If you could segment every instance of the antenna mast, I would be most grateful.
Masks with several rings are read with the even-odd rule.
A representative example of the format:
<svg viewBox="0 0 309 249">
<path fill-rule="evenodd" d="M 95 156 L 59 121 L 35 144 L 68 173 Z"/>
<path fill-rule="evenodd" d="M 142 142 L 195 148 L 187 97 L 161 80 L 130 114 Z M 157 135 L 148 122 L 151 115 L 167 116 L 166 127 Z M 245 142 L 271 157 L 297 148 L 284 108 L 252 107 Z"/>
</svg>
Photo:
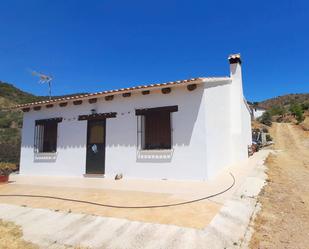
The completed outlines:
<svg viewBox="0 0 309 249">
<path fill-rule="evenodd" d="M 49 99 L 51 99 L 51 84 L 53 79 L 52 76 L 50 76 L 34 71 L 32 71 L 32 75 L 39 77 L 39 83 L 48 83 L 49 91 Z"/>
</svg>

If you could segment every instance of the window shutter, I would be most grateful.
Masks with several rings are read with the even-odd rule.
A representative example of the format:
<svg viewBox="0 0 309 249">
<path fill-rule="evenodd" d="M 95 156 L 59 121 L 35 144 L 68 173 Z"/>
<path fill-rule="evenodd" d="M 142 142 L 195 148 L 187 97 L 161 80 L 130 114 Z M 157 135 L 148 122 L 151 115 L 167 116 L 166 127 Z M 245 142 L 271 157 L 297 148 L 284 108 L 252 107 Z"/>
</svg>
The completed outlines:
<svg viewBox="0 0 309 249">
<path fill-rule="evenodd" d="M 136 109 L 136 113 L 138 122 L 137 132 L 138 130 L 138 147 L 146 150 L 159 149 L 172 149 L 172 133 L 171 112 L 178 112 L 178 106 L 165 106 L 163 107 L 152 108 L 140 109 Z"/>
<path fill-rule="evenodd" d="M 153 113 L 145 115 L 145 148 L 148 149 L 171 149 L 171 129 L 170 116 L 170 112 L 156 112 L 158 113 Z"/>
</svg>

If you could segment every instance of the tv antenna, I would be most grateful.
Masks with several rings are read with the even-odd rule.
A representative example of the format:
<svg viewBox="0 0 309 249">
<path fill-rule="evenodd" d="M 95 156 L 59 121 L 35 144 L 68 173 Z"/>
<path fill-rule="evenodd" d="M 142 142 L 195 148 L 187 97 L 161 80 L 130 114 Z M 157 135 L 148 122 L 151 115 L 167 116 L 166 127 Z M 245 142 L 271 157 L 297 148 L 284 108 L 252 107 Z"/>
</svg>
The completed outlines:
<svg viewBox="0 0 309 249">
<path fill-rule="evenodd" d="M 39 83 L 48 83 L 49 91 L 49 99 L 51 99 L 51 84 L 53 79 L 52 76 L 49 76 L 45 74 L 34 71 L 31 71 L 32 75 L 39 77 Z"/>
</svg>

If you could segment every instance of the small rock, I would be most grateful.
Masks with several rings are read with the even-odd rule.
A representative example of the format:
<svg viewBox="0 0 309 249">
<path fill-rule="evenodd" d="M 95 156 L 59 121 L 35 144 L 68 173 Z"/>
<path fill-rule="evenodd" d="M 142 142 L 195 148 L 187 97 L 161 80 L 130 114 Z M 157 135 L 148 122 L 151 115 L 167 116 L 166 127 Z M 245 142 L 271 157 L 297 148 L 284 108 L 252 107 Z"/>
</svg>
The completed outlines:
<svg viewBox="0 0 309 249">
<path fill-rule="evenodd" d="M 123 178 L 123 174 L 122 173 L 118 173 L 117 175 L 116 173 L 115 180 L 119 180 Z"/>
</svg>

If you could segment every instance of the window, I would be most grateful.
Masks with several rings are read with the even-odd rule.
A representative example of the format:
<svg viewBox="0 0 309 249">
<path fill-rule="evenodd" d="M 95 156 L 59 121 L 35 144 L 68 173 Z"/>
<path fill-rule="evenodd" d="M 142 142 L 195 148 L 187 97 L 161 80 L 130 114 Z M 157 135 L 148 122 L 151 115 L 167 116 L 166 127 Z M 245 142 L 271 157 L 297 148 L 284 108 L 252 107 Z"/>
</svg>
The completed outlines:
<svg viewBox="0 0 309 249">
<path fill-rule="evenodd" d="M 62 121 L 62 118 L 52 118 L 54 119 L 38 120 L 36 121 L 35 126 L 35 131 L 34 146 L 35 152 L 40 153 L 55 153 L 57 150 L 57 137 L 58 123 Z"/>
<path fill-rule="evenodd" d="M 144 115 L 144 148 L 142 149 L 171 149 L 171 125 L 170 121 L 171 121 L 169 112 L 155 112 Z"/>
<path fill-rule="evenodd" d="M 171 116 L 171 112 L 174 112 L 178 110 L 178 106 L 171 106 L 167 107 L 162 107 L 156 108 L 142 109 L 136 110 L 136 115 L 141 116 L 139 117 L 140 127 L 140 140 L 140 148 L 145 150 L 168 149 L 172 149 L 172 135 Z"/>
</svg>

